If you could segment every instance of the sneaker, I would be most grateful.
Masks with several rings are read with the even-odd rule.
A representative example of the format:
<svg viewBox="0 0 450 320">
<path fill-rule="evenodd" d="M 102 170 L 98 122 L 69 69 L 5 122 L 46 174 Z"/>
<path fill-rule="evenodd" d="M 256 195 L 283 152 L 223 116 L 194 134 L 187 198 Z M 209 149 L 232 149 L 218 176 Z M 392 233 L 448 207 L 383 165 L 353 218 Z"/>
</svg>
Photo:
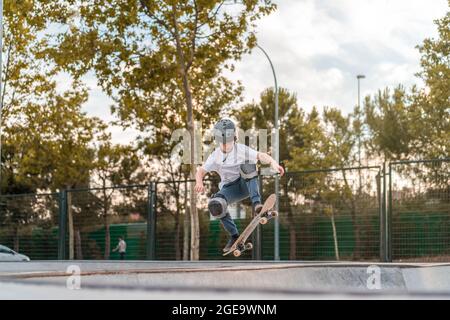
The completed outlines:
<svg viewBox="0 0 450 320">
<path fill-rule="evenodd" d="M 231 236 L 231 237 L 224 248 L 223 247 L 223 252 L 226 252 L 230 250 L 232 246 L 239 237 L 239 234 L 238 234 Z"/>
<path fill-rule="evenodd" d="M 253 217 L 254 217 L 260 213 L 263 207 L 263 205 L 262 204 L 258 202 L 258 203 L 253 204 Z"/>
</svg>

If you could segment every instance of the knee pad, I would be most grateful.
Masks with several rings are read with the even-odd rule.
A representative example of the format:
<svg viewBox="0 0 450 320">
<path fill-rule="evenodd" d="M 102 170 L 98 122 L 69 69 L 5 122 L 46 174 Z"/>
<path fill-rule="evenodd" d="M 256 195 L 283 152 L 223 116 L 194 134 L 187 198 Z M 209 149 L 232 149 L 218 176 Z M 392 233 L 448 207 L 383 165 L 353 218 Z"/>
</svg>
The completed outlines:
<svg viewBox="0 0 450 320">
<path fill-rule="evenodd" d="M 256 164 L 252 163 L 246 163 L 248 162 L 245 163 L 240 165 L 240 174 L 242 178 L 248 181 L 249 180 L 258 176 L 258 174 Z"/>
<path fill-rule="evenodd" d="M 208 208 L 212 216 L 219 219 L 225 217 L 227 213 L 227 200 L 222 197 L 219 196 L 215 196 L 209 200 L 208 204 Z"/>
</svg>

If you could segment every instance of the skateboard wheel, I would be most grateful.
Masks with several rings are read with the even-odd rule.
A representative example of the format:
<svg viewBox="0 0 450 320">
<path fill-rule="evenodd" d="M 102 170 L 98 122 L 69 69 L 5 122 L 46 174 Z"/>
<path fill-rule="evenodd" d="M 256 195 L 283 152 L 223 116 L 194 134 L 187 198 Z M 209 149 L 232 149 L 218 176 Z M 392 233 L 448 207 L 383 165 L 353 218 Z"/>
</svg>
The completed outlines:
<svg viewBox="0 0 450 320">
<path fill-rule="evenodd" d="M 260 224 L 265 225 L 268 221 L 268 219 L 264 217 L 260 219 Z"/>
<path fill-rule="evenodd" d="M 239 257 L 241 255 L 241 251 L 237 249 L 237 250 L 234 251 L 233 254 L 235 257 Z"/>
<path fill-rule="evenodd" d="M 252 250 L 253 248 L 253 244 L 251 243 L 247 243 L 246 246 L 246 250 Z"/>
<path fill-rule="evenodd" d="M 272 213 L 271 211 L 271 216 L 274 217 L 278 217 L 278 215 L 279 215 L 277 211 L 273 211 Z"/>
</svg>

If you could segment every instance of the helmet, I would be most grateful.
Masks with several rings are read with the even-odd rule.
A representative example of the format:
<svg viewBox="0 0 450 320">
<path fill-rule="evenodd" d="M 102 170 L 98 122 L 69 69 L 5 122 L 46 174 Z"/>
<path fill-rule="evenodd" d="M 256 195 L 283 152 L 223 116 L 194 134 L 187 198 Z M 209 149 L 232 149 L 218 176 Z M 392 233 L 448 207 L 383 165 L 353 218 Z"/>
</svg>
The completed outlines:
<svg viewBox="0 0 450 320">
<path fill-rule="evenodd" d="M 235 140 L 236 134 L 236 127 L 233 121 L 229 119 L 221 119 L 215 124 L 214 129 L 214 134 L 216 142 L 220 144 L 224 144 Z"/>
</svg>

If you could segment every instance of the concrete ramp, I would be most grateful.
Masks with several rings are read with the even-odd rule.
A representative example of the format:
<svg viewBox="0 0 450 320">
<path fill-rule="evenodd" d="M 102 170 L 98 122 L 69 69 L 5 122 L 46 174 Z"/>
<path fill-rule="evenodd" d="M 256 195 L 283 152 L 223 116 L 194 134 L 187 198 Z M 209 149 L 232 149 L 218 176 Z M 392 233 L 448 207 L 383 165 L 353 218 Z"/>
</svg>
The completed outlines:
<svg viewBox="0 0 450 320">
<path fill-rule="evenodd" d="M 129 292 L 129 297 L 141 297 L 145 299 L 218 299 L 227 296 L 238 299 L 342 298 L 415 298 L 426 297 L 450 298 L 450 264 L 412 264 L 338 263 L 334 262 L 324 263 L 288 262 L 277 263 L 269 262 L 128 262 L 125 263 L 69 261 L 51 263 L 10 265 L 9 269 L 0 264 L 0 283 L 16 286 L 45 286 L 47 293 L 51 295 L 52 290 L 62 291 L 70 299 L 74 292 L 66 287 L 70 276 L 67 272 L 69 266 L 79 266 L 81 273 L 81 289 L 75 298 L 84 294 L 85 298 L 94 292 L 105 292 L 99 297 L 107 299 L 110 294 Z M 4 293 L 0 292 L 0 300 Z"/>
</svg>

